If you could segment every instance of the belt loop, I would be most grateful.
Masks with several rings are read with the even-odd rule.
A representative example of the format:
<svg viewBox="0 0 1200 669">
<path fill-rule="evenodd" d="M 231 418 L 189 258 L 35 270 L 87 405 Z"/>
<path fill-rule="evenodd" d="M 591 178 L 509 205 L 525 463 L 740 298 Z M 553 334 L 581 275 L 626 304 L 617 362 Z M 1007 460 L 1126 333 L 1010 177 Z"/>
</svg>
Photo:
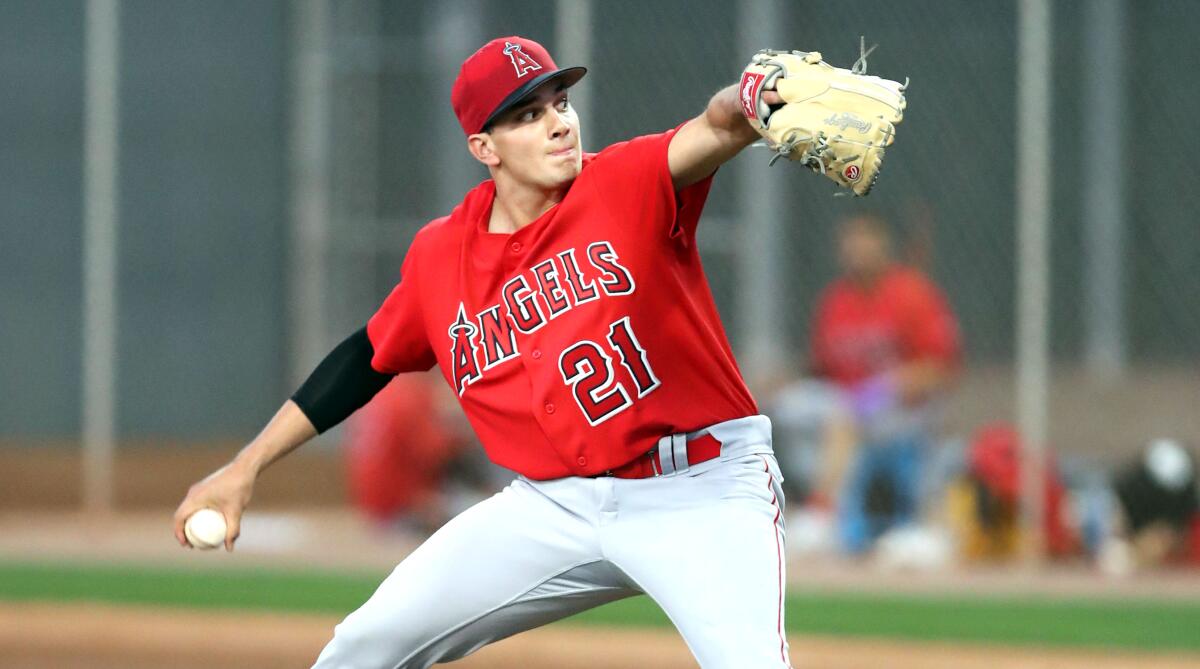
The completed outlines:
<svg viewBox="0 0 1200 669">
<path fill-rule="evenodd" d="M 660 470 L 659 475 L 663 476 L 667 476 L 675 473 L 674 447 L 673 440 L 674 435 L 663 436 L 658 442 L 657 454 Z"/>
<path fill-rule="evenodd" d="M 689 468 L 687 448 L 687 436 L 683 433 L 671 434 L 672 448 L 672 456 L 674 460 L 675 474 L 681 474 L 687 472 Z"/>
</svg>

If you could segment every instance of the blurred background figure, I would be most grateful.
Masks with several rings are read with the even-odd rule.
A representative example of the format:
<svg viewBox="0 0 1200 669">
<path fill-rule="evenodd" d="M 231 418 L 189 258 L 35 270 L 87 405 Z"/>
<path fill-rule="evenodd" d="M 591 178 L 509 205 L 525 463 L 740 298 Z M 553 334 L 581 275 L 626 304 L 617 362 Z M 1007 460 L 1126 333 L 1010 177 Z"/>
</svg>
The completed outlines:
<svg viewBox="0 0 1200 669">
<path fill-rule="evenodd" d="M 1099 558 L 1101 569 L 1119 575 L 1136 569 L 1171 564 L 1200 564 L 1200 510 L 1198 506 L 1196 458 L 1179 442 L 1172 439 L 1156 439 L 1147 444 L 1138 456 L 1125 464 L 1116 474 L 1113 484 L 1116 501 L 1113 534 L 1102 548 Z"/>
<path fill-rule="evenodd" d="M 784 488 L 789 499 L 823 508 L 831 501 L 845 466 L 844 459 L 853 452 L 855 435 L 845 399 L 837 386 L 825 379 L 808 376 L 797 379 L 781 379 L 774 382 L 782 387 L 769 389 L 767 394 L 778 456 L 785 475 Z"/>
<path fill-rule="evenodd" d="M 844 410 L 842 414 L 853 437 L 829 439 L 824 479 L 831 488 L 817 494 L 835 500 L 838 538 L 843 549 L 852 554 L 864 552 L 886 530 L 914 521 L 918 516 L 923 462 L 937 431 L 939 402 L 959 371 L 961 353 L 957 321 L 941 291 L 922 271 L 893 260 L 890 234 L 886 223 L 875 215 L 860 215 L 842 221 L 838 230 L 838 253 L 842 274 L 822 292 L 811 329 L 811 366 L 816 376 L 831 382 L 842 392 Z M 847 430 L 834 427 L 832 434 L 845 434 Z M 852 446 L 853 454 L 845 454 L 845 446 Z"/>
<path fill-rule="evenodd" d="M 350 499 L 360 512 L 379 527 L 430 534 L 452 516 L 496 491 L 495 466 L 488 463 L 444 383 L 435 373 L 399 375 L 348 421 L 343 442 Z"/>
<path fill-rule="evenodd" d="M 979 428 L 967 447 L 965 466 L 960 476 L 947 487 L 945 494 L 946 519 L 955 537 L 962 558 L 968 562 L 1009 560 L 1020 557 L 1023 545 L 1020 505 L 1021 486 L 1020 439 L 1016 429 L 1008 423 L 995 423 Z M 1068 495 L 1057 463 L 1051 461 L 1047 468 L 1044 487 L 1044 513 L 1043 538 L 1046 555 L 1052 558 L 1063 558 L 1079 553 L 1079 540 L 1068 522 Z"/>
<path fill-rule="evenodd" d="M 836 547 L 831 504 L 844 474 L 848 459 L 854 452 L 855 433 L 844 397 L 836 385 L 824 379 L 806 377 L 792 380 L 781 379 L 774 382 L 782 386 L 767 392 L 768 414 L 772 420 L 776 454 L 785 477 L 783 486 L 788 502 L 788 553 L 795 556 L 811 556 L 833 553 Z"/>
</svg>

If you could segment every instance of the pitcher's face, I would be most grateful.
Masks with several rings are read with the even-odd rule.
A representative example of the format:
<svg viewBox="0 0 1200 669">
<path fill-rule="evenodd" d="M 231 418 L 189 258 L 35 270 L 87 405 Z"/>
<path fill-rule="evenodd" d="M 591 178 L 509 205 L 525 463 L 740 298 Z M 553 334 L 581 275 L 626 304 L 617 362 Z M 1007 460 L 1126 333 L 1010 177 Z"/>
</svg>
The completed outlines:
<svg viewBox="0 0 1200 669">
<path fill-rule="evenodd" d="M 506 172 L 518 182 L 545 190 L 558 188 L 572 181 L 582 169 L 582 153 L 578 118 L 568 99 L 568 93 L 559 83 L 553 81 L 540 88 L 525 102 L 504 113 L 486 134 L 490 137 L 492 151 L 498 161 L 496 167 Z"/>
</svg>

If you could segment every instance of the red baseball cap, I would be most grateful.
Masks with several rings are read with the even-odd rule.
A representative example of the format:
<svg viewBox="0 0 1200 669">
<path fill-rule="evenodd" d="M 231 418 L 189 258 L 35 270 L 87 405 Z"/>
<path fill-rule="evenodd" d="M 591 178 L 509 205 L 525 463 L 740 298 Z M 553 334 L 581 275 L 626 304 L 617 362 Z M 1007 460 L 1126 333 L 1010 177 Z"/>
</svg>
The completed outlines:
<svg viewBox="0 0 1200 669">
<path fill-rule="evenodd" d="M 579 81 L 587 71 L 583 66 L 559 69 L 543 46 L 532 40 L 516 36 L 509 36 L 491 40 L 463 62 L 451 92 L 452 107 L 465 133 L 469 135 L 481 132 L 502 113 L 523 100 L 538 87 L 552 79 L 560 79 L 564 87 L 570 87 Z"/>
<path fill-rule="evenodd" d="M 1016 429 L 1007 423 L 1000 422 L 986 425 L 978 430 L 969 449 L 969 467 L 991 493 L 1001 500 L 1007 502 L 1016 501 L 1020 493 L 1020 436 Z"/>
</svg>

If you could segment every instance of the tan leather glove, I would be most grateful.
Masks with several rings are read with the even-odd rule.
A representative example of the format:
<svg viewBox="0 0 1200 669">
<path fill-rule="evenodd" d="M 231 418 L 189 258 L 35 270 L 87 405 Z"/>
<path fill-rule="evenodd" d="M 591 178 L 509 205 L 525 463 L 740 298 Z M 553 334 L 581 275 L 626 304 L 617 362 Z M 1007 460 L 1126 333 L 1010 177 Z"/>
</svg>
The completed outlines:
<svg viewBox="0 0 1200 669">
<path fill-rule="evenodd" d="M 908 82 L 901 83 L 865 74 L 867 50 L 851 69 L 836 68 L 823 61 L 820 52 L 762 50 L 755 55 L 743 73 L 739 95 L 743 112 L 749 122 L 765 139 L 777 156 L 800 162 L 860 196 L 867 195 L 877 179 L 886 147 L 894 141 L 895 125 L 901 121 L 906 104 L 904 93 Z M 761 98 L 764 90 L 775 90 L 785 102 L 781 105 L 769 106 Z"/>
</svg>

